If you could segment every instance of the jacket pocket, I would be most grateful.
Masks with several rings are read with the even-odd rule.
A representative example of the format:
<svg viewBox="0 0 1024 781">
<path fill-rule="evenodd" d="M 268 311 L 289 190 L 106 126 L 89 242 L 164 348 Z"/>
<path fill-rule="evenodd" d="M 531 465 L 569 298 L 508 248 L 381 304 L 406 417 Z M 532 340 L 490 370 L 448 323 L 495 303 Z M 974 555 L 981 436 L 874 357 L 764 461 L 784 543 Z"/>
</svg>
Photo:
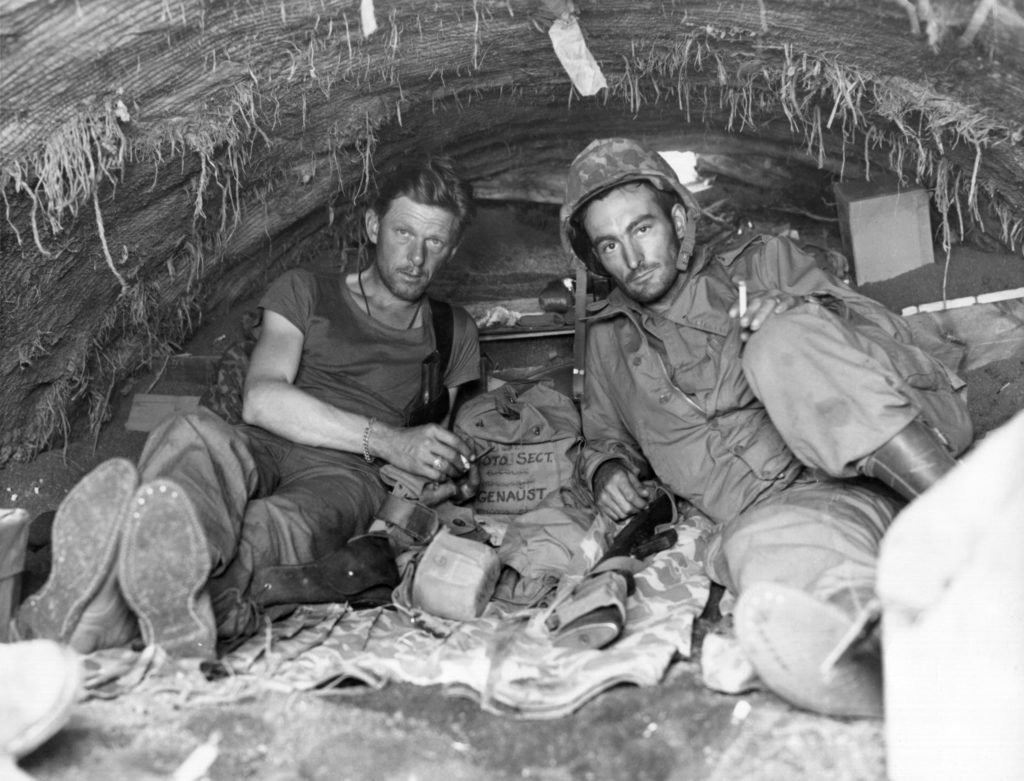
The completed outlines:
<svg viewBox="0 0 1024 781">
<path fill-rule="evenodd" d="M 732 428 L 725 444 L 728 451 L 743 462 L 754 476 L 764 481 L 774 481 L 790 473 L 796 459 L 770 421 L 763 415 L 760 420 L 746 420 Z"/>
</svg>

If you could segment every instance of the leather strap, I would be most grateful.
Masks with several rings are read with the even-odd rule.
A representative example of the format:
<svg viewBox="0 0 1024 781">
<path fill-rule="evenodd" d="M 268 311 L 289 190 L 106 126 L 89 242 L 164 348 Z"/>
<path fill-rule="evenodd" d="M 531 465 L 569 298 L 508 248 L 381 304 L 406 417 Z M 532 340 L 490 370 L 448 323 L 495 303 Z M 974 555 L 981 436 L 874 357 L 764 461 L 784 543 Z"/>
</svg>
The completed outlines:
<svg viewBox="0 0 1024 781">
<path fill-rule="evenodd" d="M 582 401 L 584 386 L 586 343 L 586 323 L 585 319 L 588 281 L 588 273 L 584 265 L 578 265 L 576 270 L 574 328 L 572 391 L 574 400 L 578 403 Z"/>
<path fill-rule="evenodd" d="M 421 503 L 406 499 L 394 493 L 390 493 L 375 515 L 375 519 L 382 521 L 387 525 L 388 536 L 402 548 L 427 545 L 436 533 L 440 525 L 437 513 Z"/>
<path fill-rule="evenodd" d="M 422 361 L 419 391 L 403 411 L 404 425 L 411 427 L 430 422 L 440 423 L 450 410 L 450 398 L 444 383 L 444 377 L 450 360 L 454 336 L 454 315 L 451 307 L 448 303 L 429 297 L 435 345 L 435 349 Z"/>
<path fill-rule="evenodd" d="M 593 567 L 587 577 L 592 577 L 605 572 L 618 572 L 636 574 L 642 570 L 647 566 L 647 562 L 636 558 L 630 555 L 623 555 L 609 558 L 603 560 Z"/>
<path fill-rule="evenodd" d="M 452 350 L 454 334 L 454 316 L 451 306 L 446 302 L 432 298 L 428 298 L 430 304 L 435 342 L 440 358 L 439 368 L 442 379 L 447 369 Z"/>
</svg>

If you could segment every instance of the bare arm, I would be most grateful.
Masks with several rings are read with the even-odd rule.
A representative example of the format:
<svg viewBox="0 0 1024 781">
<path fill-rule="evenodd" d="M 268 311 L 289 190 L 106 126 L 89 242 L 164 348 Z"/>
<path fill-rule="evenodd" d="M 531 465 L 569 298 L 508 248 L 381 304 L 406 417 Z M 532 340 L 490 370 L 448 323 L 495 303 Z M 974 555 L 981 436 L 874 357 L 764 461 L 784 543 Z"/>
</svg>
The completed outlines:
<svg viewBox="0 0 1024 781">
<path fill-rule="evenodd" d="M 362 454 L 364 433 L 369 422 L 366 416 L 345 411 L 319 400 L 294 386 L 302 351 L 304 336 L 298 328 L 283 316 L 269 310 L 264 312 L 260 337 L 254 349 L 245 383 L 242 416 L 246 423 L 258 426 L 296 443 Z M 414 474 L 436 481 L 444 480 L 464 473 L 460 456 L 469 458 L 471 449 L 454 434 L 441 426 L 432 424 L 407 429 L 374 422 L 367 445 L 370 454 Z M 434 465 L 438 458 L 443 465 L 440 470 Z"/>
</svg>

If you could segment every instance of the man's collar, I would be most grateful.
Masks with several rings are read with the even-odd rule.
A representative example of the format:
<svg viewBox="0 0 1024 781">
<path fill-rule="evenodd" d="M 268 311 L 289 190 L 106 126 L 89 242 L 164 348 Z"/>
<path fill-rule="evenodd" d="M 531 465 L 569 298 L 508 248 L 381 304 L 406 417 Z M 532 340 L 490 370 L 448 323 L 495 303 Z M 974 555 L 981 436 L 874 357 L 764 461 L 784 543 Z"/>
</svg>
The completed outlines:
<svg viewBox="0 0 1024 781">
<path fill-rule="evenodd" d="M 673 294 L 673 301 L 664 314 L 655 312 L 644 305 L 632 299 L 616 286 L 605 300 L 587 305 L 586 320 L 593 321 L 609 318 L 619 314 L 629 314 L 640 326 L 649 318 L 653 320 L 669 320 L 678 324 L 716 333 L 723 334 L 729 330 L 729 324 L 703 311 L 695 318 L 693 314 L 697 308 L 697 297 L 703 293 L 692 282 L 705 268 L 711 262 L 712 256 L 706 252 L 696 252 L 688 269 L 680 273 L 684 280 Z"/>
</svg>

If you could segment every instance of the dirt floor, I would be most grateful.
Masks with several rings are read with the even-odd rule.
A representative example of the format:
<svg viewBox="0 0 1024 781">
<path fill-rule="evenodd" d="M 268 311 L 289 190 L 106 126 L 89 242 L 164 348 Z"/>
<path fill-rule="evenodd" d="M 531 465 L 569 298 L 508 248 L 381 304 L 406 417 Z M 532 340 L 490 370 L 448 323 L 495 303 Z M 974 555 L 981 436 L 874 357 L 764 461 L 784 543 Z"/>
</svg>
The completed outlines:
<svg viewBox="0 0 1024 781">
<path fill-rule="evenodd" d="M 651 688 L 621 686 L 595 698 L 572 716 L 552 721 L 527 721 L 487 714 L 475 702 L 450 696 L 440 689 L 391 684 L 379 691 L 361 685 L 301 694 L 270 692 L 212 701 L 198 688 L 168 685 L 166 692 L 81 702 L 64 731 L 22 762 L 23 769 L 42 781 L 81 779 L 170 779 L 198 746 L 217 744 L 209 778 L 278 781 L 289 779 L 541 779 L 545 781 L 596 779 L 675 780 L 798 779 L 883 779 L 885 775 L 884 726 L 879 722 L 822 718 L 794 710 L 770 694 L 756 690 L 735 696 L 716 693 L 702 686 L 699 658 L 702 637 L 725 627 L 714 611 L 698 622 L 694 654 L 673 664 L 661 685 Z M 136 457 L 146 434 L 124 430 L 133 392 L 189 393 L 189 389 L 156 384 L 156 375 L 141 377 L 116 401 L 114 416 L 95 440 L 85 435 L 32 461 L 0 469 L 0 506 L 26 508 L 34 519 L 25 591 L 37 589 L 47 572 L 48 515 L 80 476 L 107 457 Z M 1024 408 L 1024 352 L 968 372 L 971 412 L 980 435 Z M 186 350 L 209 355 L 222 349 L 237 331 L 239 306 L 211 317 Z M 985 281 L 991 290 L 1013 287 L 1023 263 L 1017 256 L 1006 277 Z"/>
</svg>

